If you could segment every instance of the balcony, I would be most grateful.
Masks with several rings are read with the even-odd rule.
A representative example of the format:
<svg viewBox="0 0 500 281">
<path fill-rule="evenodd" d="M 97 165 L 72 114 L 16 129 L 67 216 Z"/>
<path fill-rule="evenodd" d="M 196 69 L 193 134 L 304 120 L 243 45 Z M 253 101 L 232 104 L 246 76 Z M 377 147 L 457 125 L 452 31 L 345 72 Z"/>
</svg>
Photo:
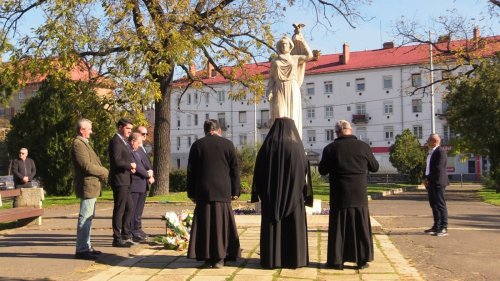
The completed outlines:
<svg viewBox="0 0 500 281">
<path fill-rule="evenodd" d="M 369 118 L 367 114 L 353 114 L 352 117 L 352 123 L 357 124 L 361 124 L 368 123 L 369 119 Z"/>
<path fill-rule="evenodd" d="M 271 120 L 257 120 L 257 128 L 259 129 L 263 129 L 270 128 L 271 124 Z"/>
</svg>

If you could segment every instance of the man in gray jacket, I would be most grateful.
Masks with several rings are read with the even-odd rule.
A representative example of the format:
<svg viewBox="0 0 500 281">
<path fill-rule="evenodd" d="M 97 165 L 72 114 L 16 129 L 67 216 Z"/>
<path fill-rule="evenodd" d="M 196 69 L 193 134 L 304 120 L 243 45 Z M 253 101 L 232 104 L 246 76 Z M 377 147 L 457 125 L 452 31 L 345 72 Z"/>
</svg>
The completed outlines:
<svg viewBox="0 0 500 281">
<path fill-rule="evenodd" d="M 77 126 L 77 135 L 72 144 L 71 154 L 75 175 L 74 179 L 76 195 L 80 200 L 80 210 L 78 218 L 77 230 L 76 249 L 75 258 L 79 259 L 96 260 L 101 252 L 96 250 L 91 246 L 90 237 L 92 220 L 95 214 L 95 206 L 97 197 L 99 197 L 101 192 L 101 181 L 106 183 L 108 176 L 108 170 L 103 167 L 97 155 L 89 143 L 89 139 L 92 132 L 92 122 L 86 119 L 79 119 Z"/>
</svg>

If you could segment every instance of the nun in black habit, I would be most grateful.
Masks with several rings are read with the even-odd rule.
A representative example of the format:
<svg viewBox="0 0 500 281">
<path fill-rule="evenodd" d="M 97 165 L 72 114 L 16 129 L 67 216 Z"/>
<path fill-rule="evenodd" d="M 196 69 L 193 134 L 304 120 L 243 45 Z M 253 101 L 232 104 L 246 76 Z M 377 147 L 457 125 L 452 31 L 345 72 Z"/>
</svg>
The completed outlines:
<svg viewBox="0 0 500 281">
<path fill-rule="evenodd" d="M 276 118 L 258 154 L 255 165 L 252 192 L 252 203 L 260 200 L 262 205 L 260 247 L 261 265 L 265 268 L 295 268 L 307 266 L 309 262 L 307 228 L 305 209 L 305 203 L 312 206 L 312 190 L 310 178 L 306 181 L 308 174 L 308 164 L 302 142 L 293 120 L 288 118 Z"/>
</svg>

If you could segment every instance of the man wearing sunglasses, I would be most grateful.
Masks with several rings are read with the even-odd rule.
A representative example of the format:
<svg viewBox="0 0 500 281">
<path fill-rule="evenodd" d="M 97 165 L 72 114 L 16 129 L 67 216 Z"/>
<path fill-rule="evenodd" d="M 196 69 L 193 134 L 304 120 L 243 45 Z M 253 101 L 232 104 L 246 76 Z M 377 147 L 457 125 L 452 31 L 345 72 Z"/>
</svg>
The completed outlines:
<svg viewBox="0 0 500 281">
<path fill-rule="evenodd" d="M 19 188 L 32 187 L 31 183 L 36 173 L 36 167 L 34 161 L 30 158 L 28 158 L 28 148 L 21 148 L 19 152 L 19 157 L 13 160 L 12 167 L 12 172 L 14 180 L 15 188 Z M 13 203 L 13 208 L 18 207 L 18 202 L 17 198 L 14 198 Z"/>
</svg>

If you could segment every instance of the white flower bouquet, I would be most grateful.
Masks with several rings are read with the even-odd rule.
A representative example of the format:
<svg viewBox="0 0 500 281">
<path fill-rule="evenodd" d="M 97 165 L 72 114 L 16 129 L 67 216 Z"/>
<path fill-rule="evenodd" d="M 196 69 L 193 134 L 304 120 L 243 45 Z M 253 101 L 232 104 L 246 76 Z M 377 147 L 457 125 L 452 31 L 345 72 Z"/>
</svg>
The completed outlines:
<svg viewBox="0 0 500 281">
<path fill-rule="evenodd" d="M 155 241 L 164 245 L 166 249 L 175 250 L 181 251 L 187 248 L 192 223 L 193 219 L 193 213 L 184 211 L 178 213 L 171 211 L 164 213 L 163 218 L 166 222 L 166 236 L 156 236 Z"/>
</svg>

